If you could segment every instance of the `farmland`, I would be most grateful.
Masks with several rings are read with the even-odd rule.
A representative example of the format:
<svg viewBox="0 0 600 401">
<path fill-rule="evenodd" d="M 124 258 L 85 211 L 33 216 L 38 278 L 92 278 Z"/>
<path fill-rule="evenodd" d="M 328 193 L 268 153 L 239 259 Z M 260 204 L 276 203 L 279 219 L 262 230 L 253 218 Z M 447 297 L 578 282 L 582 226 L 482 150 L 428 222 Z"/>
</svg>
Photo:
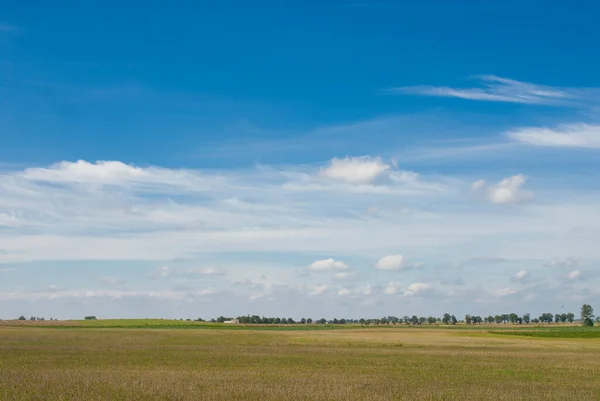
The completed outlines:
<svg viewBox="0 0 600 401">
<path fill-rule="evenodd" d="M 20 326 L 5 323 L 0 329 L 0 399 L 107 399 L 126 400 L 159 399 L 190 400 L 278 400 L 282 399 L 333 400 L 363 399 L 376 400 L 401 399 L 494 399 L 503 400 L 526 399 L 598 399 L 597 373 L 600 369 L 600 330 L 575 327 L 479 327 L 475 330 L 466 326 L 419 328 L 400 327 L 368 328 L 353 326 L 315 330 L 315 325 L 257 330 L 253 327 L 216 325 L 178 321 L 100 321 L 42 322 L 38 325 Z"/>
</svg>

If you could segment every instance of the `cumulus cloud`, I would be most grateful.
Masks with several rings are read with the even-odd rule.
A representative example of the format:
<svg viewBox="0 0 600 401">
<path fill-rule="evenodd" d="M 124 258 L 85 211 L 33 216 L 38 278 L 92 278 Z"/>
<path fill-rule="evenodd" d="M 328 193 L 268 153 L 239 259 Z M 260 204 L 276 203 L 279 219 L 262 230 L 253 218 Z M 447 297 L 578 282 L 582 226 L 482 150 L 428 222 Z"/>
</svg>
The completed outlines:
<svg viewBox="0 0 600 401">
<path fill-rule="evenodd" d="M 513 130 L 506 133 L 507 137 L 515 141 L 530 145 L 546 147 L 579 148 L 600 148 L 600 125 L 594 125 L 581 123 L 579 124 L 568 124 L 559 126 L 555 128 L 539 127 L 526 127 Z"/>
<path fill-rule="evenodd" d="M 344 288 L 341 289 L 336 293 L 340 296 L 346 296 L 352 294 L 352 291 L 348 289 Z"/>
<path fill-rule="evenodd" d="M 526 181 L 526 178 L 522 173 L 514 176 L 508 177 L 495 184 L 490 185 L 486 185 L 485 181 L 481 180 L 475 182 L 471 185 L 471 189 L 476 193 L 482 193 L 489 202 L 496 204 L 506 204 L 517 203 L 531 199 L 533 197 L 533 193 L 522 188 Z"/>
<path fill-rule="evenodd" d="M 388 295 L 393 295 L 397 293 L 401 290 L 401 284 L 399 283 L 394 282 L 389 282 L 385 287 L 384 289 L 384 293 Z"/>
<path fill-rule="evenodd" d="M 396 255 L 391 255 L 385 256 L 378 261 L 375 266 L 375 269 L 382 270 L 402 270 L 405 266 L 405 260 L 403 256 L 399 254 L 394 254 Z"/>
<path fill-rule="evenodd" d="M 530 273 L 525 270 L 521 270 L 517 272 L 514 277 L 514 280 L 518 281 L 522 281 L 527 278 L 528 278 L 529 274 Z"/>
<path fill-rule="evenodd" d="M 403 295 L 409 297 L 422 295 L 426 293 L 432 292 L 433 288 L 430 284 L 422 283 L 414 283 L 409 285 L 409 287 L 405 290 Z"/>
<path fill-rule="evenodd" d="M 385 163 L 378 157 L 360 156 L 362 157 L 348 157 L 341 159 L 335 158 L 331 161 L 329 166 L 321 170 L 321 175 L 330 179 L 339 180 L 355 184 L 362 184 L 371 183 L 383 173 L 390 169 L 389 165 Z"/>
<path fill-rule="evenodd" d="M 326 285 L 317 285 L 312 288 L 309 293 L 311 295 L 319 295 L 324 293 L 329 287 Z"/>
<path fill-rule="evenodd" d="M 573 270 L 567 274 L 567 278 L 570 280 L 577 280 L 583 277 L 581 271 L 577 270 Z"/>
<path fill-rule="evenodd" d="M 312 263 L 308 268 L 309 271 L 321 272 L 325 271 L 346 270 L 350 267 L 343 262 L 334 260 L 333 258 L 328 258 L 330 259 L 318 260 Z"/>
</svg>

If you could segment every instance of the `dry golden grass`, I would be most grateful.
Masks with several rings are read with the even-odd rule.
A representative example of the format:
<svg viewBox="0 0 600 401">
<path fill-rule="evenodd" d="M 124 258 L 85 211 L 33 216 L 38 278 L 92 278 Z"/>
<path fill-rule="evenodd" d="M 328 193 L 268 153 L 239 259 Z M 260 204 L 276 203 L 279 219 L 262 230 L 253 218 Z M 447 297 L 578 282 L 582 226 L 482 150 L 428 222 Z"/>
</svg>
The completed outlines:
<svg viewBox="0 0 600 401">
<path fill-rule="evenodd" d="M 18 327 L 0 327 L 0 400 L 144 400 L 153 399 L 176 400 L 385 400 L 396 399 L 419 400 L 519 400 L 598 400 L 600 396 L 597 374 L 600 370 L 600 339 L 544 339 L 503 336 L 463 330 L 367 329 L 286 332 L 213 330 L 77 329 Z"/>
</svg>

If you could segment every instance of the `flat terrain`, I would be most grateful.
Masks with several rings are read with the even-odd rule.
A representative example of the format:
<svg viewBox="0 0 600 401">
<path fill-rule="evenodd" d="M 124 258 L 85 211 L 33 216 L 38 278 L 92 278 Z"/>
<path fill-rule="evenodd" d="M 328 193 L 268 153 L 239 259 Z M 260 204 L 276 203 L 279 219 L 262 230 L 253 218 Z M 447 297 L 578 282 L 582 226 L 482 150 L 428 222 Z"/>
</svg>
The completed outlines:
<svg viewBox="0 0 600 401">
<path fill-rule="evenodd" d="M 402 327 L 370 328 L 350 327 L 326 330 L 306 330 L 313 327 L 253 330 L 239 325 L 236 329 L 217 325 L 163 322 L 162 329 L 158 321 L 134 321 L 40 322 L 40 326 L 0 324 L 0 400 L 282 400 L 287 399 L 310 400 L 446 400 L 450 399 L 471 400 L 596 400 L 600 399 L 600 330 L 574 327 L 546 327 L 506 328 L 502 325 L 443 328 L 432 327 L 416 328 Z"/>
</svg>

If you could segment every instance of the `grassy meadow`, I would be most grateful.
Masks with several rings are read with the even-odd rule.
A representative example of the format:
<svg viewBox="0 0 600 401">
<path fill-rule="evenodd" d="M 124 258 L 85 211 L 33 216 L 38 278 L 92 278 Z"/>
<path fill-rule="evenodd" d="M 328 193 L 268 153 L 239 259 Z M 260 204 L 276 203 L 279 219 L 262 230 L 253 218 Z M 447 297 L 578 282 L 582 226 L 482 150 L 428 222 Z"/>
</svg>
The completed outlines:
<svg viewBox="0 0 600 401">
<path fill-rule="evenodd" d="M 516 328 L 502 325 L 480 326 L 475 329 L 464 326 L 416 328 L 393 326 L 382 328 L 341 327 L 315 330 L 316 325 L 262 328 L 168 320 L 94 321 L 47 322 L 0 325 L 0 400 L 142 400 L 153 399 L 176 400 L 385 400 L 396 399 L 419 400 L 519 400 L 600 400 L 600 329 L 564 326 Z"/>
</svg>

